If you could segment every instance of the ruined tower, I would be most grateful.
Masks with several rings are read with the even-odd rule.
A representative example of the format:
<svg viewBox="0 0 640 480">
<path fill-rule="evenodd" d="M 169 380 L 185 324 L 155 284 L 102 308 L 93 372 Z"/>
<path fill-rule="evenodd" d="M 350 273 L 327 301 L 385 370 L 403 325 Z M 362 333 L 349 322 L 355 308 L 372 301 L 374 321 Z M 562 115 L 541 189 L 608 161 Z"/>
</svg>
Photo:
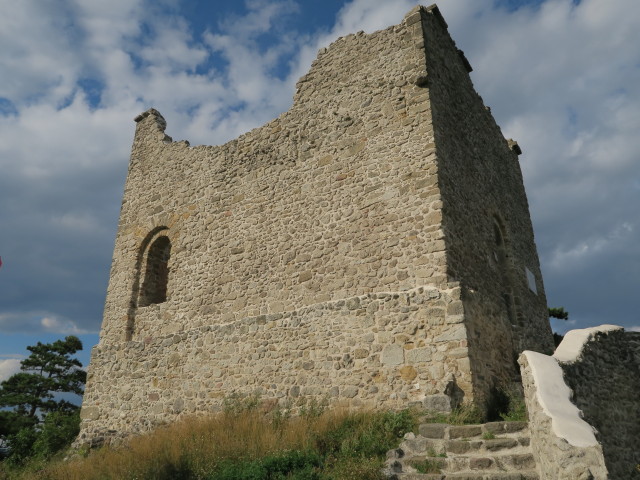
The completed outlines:
<svg viewBox="0 0 640 480">
<path fill-rule="evenodd" d="M 519 148 L 506 140 L 471 83 L 469 62 L 456 47 L 436 6 L 414 8 L 400 24 L 375 33 L 348 35 L 320 51 L 308 74 L 299 80 L 292 108 L 267 124 L 221 146 L 190 146 L 186 141 L 174 142 L 165 134 L 166 120 L 153 108 L 136 118 L 137 124 L 115 246 L 100 341 L 93 351 L 82 411 L 81 442 L 141 431 L 186 414 L 215 411 L 229 394 L 260 394 L 261 399 L 282 402 L 313 398 L 348 407 L 402 408 L 417 401 L 433 408 L 457 402 L 485 401 L 491 389 L 514 379 L 517 354 L 524 349 L 543 351 L 552 349 L 545 296 L 518 159 Z"/>
</svg>

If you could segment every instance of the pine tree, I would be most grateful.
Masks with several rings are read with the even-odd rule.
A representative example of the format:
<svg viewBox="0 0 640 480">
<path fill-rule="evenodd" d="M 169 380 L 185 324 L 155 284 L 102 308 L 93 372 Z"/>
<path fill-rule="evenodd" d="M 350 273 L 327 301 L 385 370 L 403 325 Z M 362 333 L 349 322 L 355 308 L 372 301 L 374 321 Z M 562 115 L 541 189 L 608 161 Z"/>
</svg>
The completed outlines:
<svg viewBox="0 0 640 480">
<path fill-rule="evenodd" d="M 74 393 L 82 396 L 86 375 L 80 361 L 71 357 L 82 348 L 82 342 L 75 336 L 68 336 L 63 340 L 58 340 L 50 344 L 38 343 L 34 346 L 26 347 L 32 353 L 21 364 L 21 372 L 0 383 L 0 406 L 6 410 L 0 411 L 0 440 L 7 442 L 10 446 L 20 444 L 21 458 L 38 452 L 30 451 L 42 431 L 41 423 L 47 425 L 46 420 L 52 414 L 56 418 L 67 417 L 77 423 L 79 407 L 65 400 L 55 398 L 55 393 Z M 12 447 L 12 454 L 18 454 L 17 449 Z"/>
</svg>

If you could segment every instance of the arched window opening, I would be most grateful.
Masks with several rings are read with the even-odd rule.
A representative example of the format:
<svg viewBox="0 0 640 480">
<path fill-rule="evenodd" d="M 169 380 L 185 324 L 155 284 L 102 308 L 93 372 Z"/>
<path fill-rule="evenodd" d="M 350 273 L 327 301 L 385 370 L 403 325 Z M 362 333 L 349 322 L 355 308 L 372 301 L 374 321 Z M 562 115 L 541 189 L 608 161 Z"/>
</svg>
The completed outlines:
<svg viewBox="0 0 640 480">
<path fill-rule="evenodd" d="M 163 235 L 157 238 L 149 247 L 147 253 L 142 285 L 140 289 L 138 305 L 140 307 L 166 302 L 167 297 L 167 288 L 169 272 L 168 264 L 170 256 L 171 247 L 171 243 L 168 237 Z"/>
</svg>

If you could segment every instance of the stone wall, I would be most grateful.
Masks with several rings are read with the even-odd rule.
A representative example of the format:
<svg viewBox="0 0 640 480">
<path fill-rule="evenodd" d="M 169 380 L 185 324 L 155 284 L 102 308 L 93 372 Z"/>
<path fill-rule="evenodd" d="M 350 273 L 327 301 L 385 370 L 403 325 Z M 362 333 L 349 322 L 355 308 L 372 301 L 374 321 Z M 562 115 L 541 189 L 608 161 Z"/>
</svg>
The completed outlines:
<svg viewBox="0 0 640 480">
<path fill-rule="evenodd" d="M 357 33 L 340 39 L 319 53 L 308 74 L 299 80 L 292 108 L 269 123 L 221 146 L 194 146 L 168 137 L 164 118 L 153 108 L 138 117 L 116 240 L 100 340 L 92 355 L 82 413 L 82 438 L 127 434 L 185 414 L 215 410 L 226 395 L 259 391 L 264 398 L 285 404 L 300 397 L 327 398 L 336 405 L 398 407 L 455 392 L 455 401 L 481 401 L 492 385 L 510 381 L 514 373 L 513 352 L 523 342 L 540 349 L 551 341 L 536 253 L 517 159 L 473 89 L 464 63 L 437 8 L 415 7 L 401 24 L 372 34 Z M 524 264 L 536 278 L 538 294 L 525 294 L 520 276 Z M 503 244 L 494 246 L 496 224 Z"/>
<path fill-rule="evenodd" d="M 420 50 L 407 40 L 404 25 L 369 35 L 359 34 L 342 38 L 320 53 L 309 74 L 301 79 L 293 108 L 279 118 L 224 145 L 191 147 L 185 142 L 172 142 L 164 137 L 165 121 L 155 110 L 139 117 L 126 185 L 101 336 L 103 342 L 117 341 L 125 334 L 127 321 L 137 330 L 137 304 L 132 296 L 141 275 L 139 261 L 146 236 L 163 226 L 172 240 L 166 319 L 177 317 L 185 329 L 264 314 L 279 313 L 307 305 L 372 292 L 409 289 L 424 285 L 446 283 L 443 233 L 440 223 L 442 202 L 438 191 L 431 124 L 416 110 L 429 110 L 428 94 L 408 82 L 424 66 L 417 61 Z"/>
<path fill-rule="evenodd" d="M 309 306 L 295 311 L 265 315 L 173 333 L 168 331 L 148 332 L 135 341 L 97 345 L 92 352 L 92 362 L 82 412 L 83 428 L 79 443 L 99 442 L 106 437 L 140 432 L 183 415 L 219 411 L 225 398 L 233 394 L 244 396 L 258 394 L 267 405 L 280 404 L 294 408 L 302 401 L 312 399 L 330 402 L 333 406 L 402 408 L 444 391 L 455 378 L 470 381 L 465 328 L 460 316 L 446 314 L 448 307 L 459 302 L 460 288 L 454 288 L 447 291 L 423 287 L 402 293 L 377 293 Z"/>
<path fill-rule="evenodd" d="M 640 479 L 640 333 L 617 330 L 594 333 L 584 345 L 578 357 L 572 361 L 561 363 L 566 382 L 573 391 L 573 402 L 582 410 L 584 417 L 597 431 L 596 437 L 602 445 L 605 460 L 609 473 L 609 478 L 613 480 L 623 480 Z"/>
<path fill-rule="evenodd" d="M 608 478 L 601 446 L 596 441 L 592 427 L 580 418 L 580 412 L 570 401 L 570 390 L 564 382 L 561 368 L 553 357 L 535 352 L 525 351 L 519 358 L 525 397 L 528 413 L 531 438 L 531 448 L 537 465 L 541 480 L 604 480 Z"/>
</svg>

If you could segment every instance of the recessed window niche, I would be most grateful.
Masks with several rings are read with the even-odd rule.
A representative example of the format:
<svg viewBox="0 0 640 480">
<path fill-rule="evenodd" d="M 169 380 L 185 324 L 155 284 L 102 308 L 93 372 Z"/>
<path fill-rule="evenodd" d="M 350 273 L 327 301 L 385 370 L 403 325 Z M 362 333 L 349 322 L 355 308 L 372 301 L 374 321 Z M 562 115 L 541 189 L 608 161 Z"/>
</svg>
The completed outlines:
<svg viewBox="0 0 640 480">
<path fill-rule="evenodd" d="M 145 256 L 141 287 L 139 292 L 138 307 L 144 307 L 149 305 L 162 303 L 166 301 L 167 297 L 167 289 L 169 273 L 169 262 L 171 250 L 171 242 L 167 236 L 163 235 L 155 239 L 149 246 Z"/>
</svg>

